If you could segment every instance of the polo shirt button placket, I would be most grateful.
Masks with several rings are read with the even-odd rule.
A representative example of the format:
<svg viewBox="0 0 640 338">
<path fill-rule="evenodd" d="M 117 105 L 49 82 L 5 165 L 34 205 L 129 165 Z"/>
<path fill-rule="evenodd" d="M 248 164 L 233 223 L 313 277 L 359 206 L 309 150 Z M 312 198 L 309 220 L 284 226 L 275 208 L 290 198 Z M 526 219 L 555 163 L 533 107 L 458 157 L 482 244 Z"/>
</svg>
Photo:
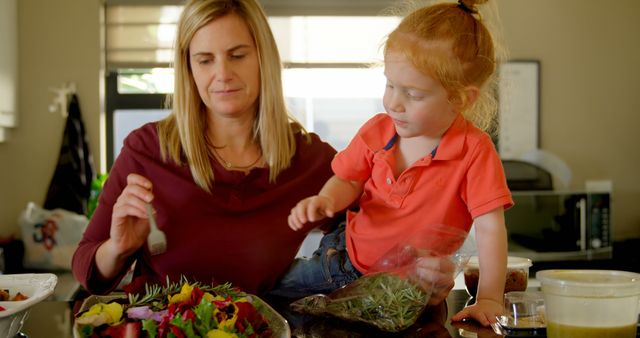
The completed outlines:
<svg viewBox="0 0 640 338">
<path fill-rule="evenodd" d="M 391 203 L 394 207 L 399 208 L 401 205 L 401 201 L 402 201 L 401 197 L 395 194 L 392 194 L 390 198 Z"/>
<path fill-rule="evenodd" d="M 392 183 L 392 182 L 391 178 L 387 177 L 386 180 L 387 185 L 391 185 Z"/>
</svg>

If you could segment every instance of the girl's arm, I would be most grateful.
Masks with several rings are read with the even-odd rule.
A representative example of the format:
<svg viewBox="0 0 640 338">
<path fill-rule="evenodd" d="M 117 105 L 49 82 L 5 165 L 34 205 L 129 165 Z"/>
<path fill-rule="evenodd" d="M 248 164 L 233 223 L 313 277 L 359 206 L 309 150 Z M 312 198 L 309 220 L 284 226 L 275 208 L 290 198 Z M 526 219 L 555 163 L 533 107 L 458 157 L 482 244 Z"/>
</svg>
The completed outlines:
<svg viewBox="0 0 640 338">
<path fill-rule="evenodd" d="M 362 195 L 363 191 L 363 182 L 345 180 L 334 175 L 327 181 L 317 196 L 322 197 L 332 200 L 333 212 L 337 212 L 346 208 Z"/>
<path fill-rule="evenodd" d="M 503 297 L 505 283 L 508 251 L 507 244 L 507 235 L 503 207 L 499 207 L 488 213 L 477 217 L 474 221 L 476 229 L 476 240 L 478 249 L 480 268 L 480 277 L 475 304 L 464 309 L 454 316 L 451 320 L 460 320 L 471 317 L 486 326 L 496 321 L 496 317 L 504 312 Z"/>
<path fill-rule="evenodd" d="M 487 299 L 502 304 L 505 283 L 508 251 L 507 244 L 507 235 L 504 217 L 504 212 L 502 207 L 475 218 L 476 236 L 480 267 L 480 278 L 477 295 L 477 300 Z"/>
<path fill-rule="evenodd" d="M 302 228 L 305 223 L 317 221 L 325 217 L 333 217 L 335 212 L 345 209 L 361 196 L 363 191 L 363 182 L 344 180 L 334 175 L 324 185 L 319 194 L 302 200 L 292 209 L 288 221 L 290 227 L 294 230 L 298 230 Z"/>
</svg>

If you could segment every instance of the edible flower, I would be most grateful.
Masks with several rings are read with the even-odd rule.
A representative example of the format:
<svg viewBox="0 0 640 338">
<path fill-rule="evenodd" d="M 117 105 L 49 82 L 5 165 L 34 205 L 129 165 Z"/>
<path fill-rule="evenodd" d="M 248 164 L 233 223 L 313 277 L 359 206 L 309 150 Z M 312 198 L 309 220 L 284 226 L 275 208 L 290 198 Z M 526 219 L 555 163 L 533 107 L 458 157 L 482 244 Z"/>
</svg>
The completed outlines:
<svg viewBox="0 0 640 338">
<path fill-rule="evenodd" d="M 160 322 L 165 314 L 167 313 L 167 310 L 158 311 L 154 311 L 148 306 L 142 306 L 138 307 L 132 307 L 126 310 L 127 317 L 131 319 L 152 319 L 157 322 Z"/>
<path fill-rule="evenodd" d="M 168 295 L 168 298 L 169 304 L 179 303 L 184 302 L 190 299 L 193 288 L 189 283 L 184 283 L 181 289 L 180 293 L 173 295 Z"/>
<path fill-rule="evenodd" d="M 94 326 L 98 326 L 104 324 L 114 324 L 120 321 L 122 317 L 123 312 L 123 308 L 120 304 L 113 302 L 107 304 L 103 303 L 98 303 L 91 306 L 89 310 L 81 315 L 81 316 L 75 320 L 80 324 L 91 324 Z"/>
<path fill-rule="evenodd" d="M 237 335 L 223 331 L 218 329 L 215 329 L 208 332 L 206 337 L 209 338 L 237 338 Z"/>
<path fill-rule="evenodd" d="M 79 331 L 81 337 L 111 337 L 114 330 L 124 330 L 126 324 L 136 324 L 126 326 L 127 330 L 133 330 L 134 335 L 159 338 L 180 338 L 201 337 L 212 338 L 269 337 L 272 333 L 266 320 L 253 304 L 254 300 L 246 294 L 228 284 L 212 286 L 204 285 L 195 282 L 191 284 L 184 280 L 181 285 L 168 283 L 165 288 L 155 285 L 145 286 L 145 295 L 130 294 L 128 304 L 121 305 L 117 303 L 105 304 L 101 307 L 93 307 L 78 317 L 75 323 L 80 324 Z M 107 309 L 108 306 L 119 306 L 119 314 L 110 314 L 118 309 Z"/>
<path fill-rule="evenodd" d="M 216 307 L 213 312 L 213 316 L 218 324 L 219 327 L 224 328 L 229 328 L 229 329 L 233 328 L 237 319 L 238 309 L 234 303 L 229 303 L 228 305 L 220 307 Z"/>
</svg>

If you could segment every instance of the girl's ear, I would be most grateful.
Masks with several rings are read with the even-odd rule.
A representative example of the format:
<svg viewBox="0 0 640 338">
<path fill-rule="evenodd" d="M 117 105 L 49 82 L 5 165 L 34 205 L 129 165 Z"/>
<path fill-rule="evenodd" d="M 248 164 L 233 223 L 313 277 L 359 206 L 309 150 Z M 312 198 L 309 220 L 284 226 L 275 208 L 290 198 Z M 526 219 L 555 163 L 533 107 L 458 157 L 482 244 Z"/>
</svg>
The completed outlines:
<svg viewBox="0 0 640 338">
<path fill-rule="evenodd" d="M 465 87 L 453 97 L 450 102 L 452 103 L 457 111 L 464 111 L 473 105 L 476 101 L 480 95 L 480 91 L 478 87 L 472 85 Z"/>
<path fill-rule="evenodd" d="M 480 91 L 479 88 L 473 85 L 472 85 L 465 87 L 463 90 L 463 110 L 465 110 L 474 104 L 480 95 Z"/>
</svg>

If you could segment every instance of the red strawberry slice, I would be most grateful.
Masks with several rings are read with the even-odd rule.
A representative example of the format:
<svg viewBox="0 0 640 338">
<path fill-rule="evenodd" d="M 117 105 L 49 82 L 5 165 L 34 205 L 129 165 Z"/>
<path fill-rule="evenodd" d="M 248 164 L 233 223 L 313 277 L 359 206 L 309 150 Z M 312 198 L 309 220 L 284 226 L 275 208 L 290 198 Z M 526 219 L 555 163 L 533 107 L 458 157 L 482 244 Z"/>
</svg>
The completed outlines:
<svg viewBox="0 0 640 338">
<path fill-rule="evenodd" d="M 141 330 L 141 322 L 128 322 L 124 323 L 114 326 L 110 326 L 104 331 L 103 336 L 106 336 L 114 338 L 139 338 Z"/>
</svg>

